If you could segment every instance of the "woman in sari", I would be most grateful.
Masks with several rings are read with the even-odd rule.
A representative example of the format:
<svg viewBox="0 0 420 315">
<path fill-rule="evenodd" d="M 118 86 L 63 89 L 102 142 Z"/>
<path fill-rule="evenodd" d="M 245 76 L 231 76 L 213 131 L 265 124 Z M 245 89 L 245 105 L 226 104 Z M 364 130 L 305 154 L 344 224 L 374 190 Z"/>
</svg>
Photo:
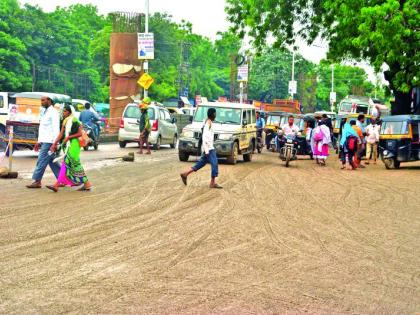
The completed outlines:
<svg viewBox="0 0 420 315">
<path fill-rule="evenodd" d="M 317 163 L 318 163 L 322 166 L 326 166 L 326 160 L 329 155 L 329 144 L 331 141 L 331 137 L 330 130 L 327 126 L 325 121 L 321 120 L 316 128 L 312 131 L 314 143 L 314 149 L 313 154 L 316 159 Z"/>
<path fill-rule="evenodd" d="M 76 117 L 72 115 L 71 106 L 65 105 L 63 112 L 63 116 L 64 120 L 62 126 L 61 131 L 51 148 L 52 152 L 56 151 L 58 145 L 63 138 L 62 147 L 64 153 L 64 157 L 58 178 L 54 185 L 48 185 L 47 188 L 55 192 L 58 192 L 59 187 L 68 186 L 82 186 L 78 191 L 89 191 L 92 186 L 88 179 L 80 162 L 80 157 L 81 147 L 78 139 L 82 136 L 82 125 Z"/>
</svg>

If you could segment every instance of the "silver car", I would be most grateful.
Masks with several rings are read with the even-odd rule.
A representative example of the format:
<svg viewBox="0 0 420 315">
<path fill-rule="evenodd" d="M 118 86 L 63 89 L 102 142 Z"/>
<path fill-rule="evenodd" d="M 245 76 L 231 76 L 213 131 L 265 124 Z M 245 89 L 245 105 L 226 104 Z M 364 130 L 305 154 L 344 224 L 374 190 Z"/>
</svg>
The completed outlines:
<svg viewBox="0 0 420 315">
<path fill-rule="evenodd" d="M 148 114 L 152 127 L 149 140 L 155 150 L 159 150 L 161 145 L 169 145 L 173 148 L 175 148 L 177 143 L 178 138 L 176 122 L 176 118 L 171 118 L 169 111 L 165 108 L 157 105 L 150 105 L 148 108 Z M 140 134 L 139 126 L 140 110 L 137 103 L 130 103 L 125 107 L 121 120 L 118 138 L 120 147 L 123 148 L 128 144 L 126 143 L 138 142 Z"/>
</svg>

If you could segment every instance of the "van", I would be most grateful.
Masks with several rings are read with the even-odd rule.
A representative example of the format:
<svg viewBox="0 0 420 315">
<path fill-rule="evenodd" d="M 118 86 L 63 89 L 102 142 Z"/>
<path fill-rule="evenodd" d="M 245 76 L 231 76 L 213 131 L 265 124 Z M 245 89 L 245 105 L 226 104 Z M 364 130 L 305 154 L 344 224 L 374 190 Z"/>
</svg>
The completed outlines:
<svg viewBox="0 0 420 315">
<path fill-rule="evenodd" d="M 207 112 L 209 108 L 215 108 L 216 112 L 216 119 L 213 124 L 215 136 L 214 147 L 219 158 L 226 158 L 229 164 L 236 164 L 239 155 L 243 155 L 243 159 L 247 162 L 252 160 L 252 156 L 255 150 L 257 137 L 256 130 L 256 122 L 255 107 L 251 105 L 234 103 L 220 102 L 207 102 L 199 105 L 194 114 L 192 123 L 188 125 L 184 128 L 179 141 L 178 150 L 180 161 L 188 161 L 189 156 L 198 156 L 202 148 L 198 148 L 198 143 L 201 136 L 202 128 L 207 118 Z"/>
<path fill-rule="evenodd" d="M 171 117 L 169 111 L 164 107 L 155 104 L 153 105 L 149 105 L 148 110 L 149 119 L 152 126 L 151 132 L 149 136 L 149 143 L 152 144 L 155 150 L 159 150 L 161 145 L 169 145 L 173 148 L 175 148 L 178 140 L 178 136 L 176 123 L 176 119 Z M 140 114 L 141 115 L 138 103 L 130 103 L 125 108 L 121 119 L 118 137 L 120 147 L 125 148 L 128 143 L 138 143 L 140 134 L 139 125 Z"/>
</svg>

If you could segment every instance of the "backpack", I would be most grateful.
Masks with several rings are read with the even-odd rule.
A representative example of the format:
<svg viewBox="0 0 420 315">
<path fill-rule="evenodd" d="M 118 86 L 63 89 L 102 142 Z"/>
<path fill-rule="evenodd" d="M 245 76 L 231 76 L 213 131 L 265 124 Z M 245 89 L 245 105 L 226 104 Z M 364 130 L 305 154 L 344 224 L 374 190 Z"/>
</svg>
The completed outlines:
<svg viewBox="0 0 420 315">
<path fill-rule="evenodd" d="M 357 150 L 357 148 L 358 138 L 352 135 L 351 135 L 347 138 L 346 142 L 346 146 L 349 151 L 353 152 Z"/>
<path fill-rule="evenodd" d="M 321 128 L 320 128 L 318 132 L 315 133 L 313 137 L 315 142 L 318 142 L 323 140 L 323 137 L 324 135 Z"/>
</svg>

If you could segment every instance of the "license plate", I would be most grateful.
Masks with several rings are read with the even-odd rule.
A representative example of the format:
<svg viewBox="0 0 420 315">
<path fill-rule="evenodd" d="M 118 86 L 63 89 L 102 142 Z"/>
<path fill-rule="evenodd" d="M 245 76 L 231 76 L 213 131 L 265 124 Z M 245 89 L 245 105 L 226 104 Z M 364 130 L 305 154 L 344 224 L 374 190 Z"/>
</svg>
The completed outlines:
<svg viewBox="0 0 420 315">
<path fill-rule="evenodd" d="M 288 143 L 293 143 L 293 140 L 288 139 L 287 142 Z"/>
</svg>

